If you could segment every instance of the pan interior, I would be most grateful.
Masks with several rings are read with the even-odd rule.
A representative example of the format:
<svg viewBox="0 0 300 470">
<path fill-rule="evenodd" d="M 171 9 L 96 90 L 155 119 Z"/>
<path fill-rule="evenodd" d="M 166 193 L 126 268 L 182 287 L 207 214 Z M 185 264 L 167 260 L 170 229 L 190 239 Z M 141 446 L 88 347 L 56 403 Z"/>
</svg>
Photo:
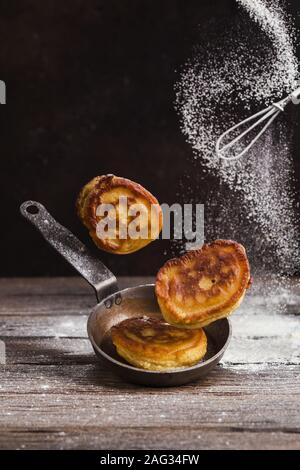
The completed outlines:
<svg viewBox="0 0 300 470">
<path fill-rule="evenodd" d="M 110 331 L 113 326 L 128 318 L 147 316 L 162 319 L 162 318 L 156 298 L 153 285 L 140 286 L 123 290 L 118 293 L 111 296 L 96 306 L 89 319 L 89 333 L 100 352 L 102 351 L 115 360 L 122 364 L 128 364 L 117 352 L 115 347 L 112 342 Z M 227 320 L 220 320 L 204 328 L 207 336 L 208 344 L 207 351 L 204 357 L 198 364 L 202 364 L 214 356 L 222 349 L 226 342 L 229 333 Z M 121 301 L 119 300 L 121 294 Z"/>
</svg>

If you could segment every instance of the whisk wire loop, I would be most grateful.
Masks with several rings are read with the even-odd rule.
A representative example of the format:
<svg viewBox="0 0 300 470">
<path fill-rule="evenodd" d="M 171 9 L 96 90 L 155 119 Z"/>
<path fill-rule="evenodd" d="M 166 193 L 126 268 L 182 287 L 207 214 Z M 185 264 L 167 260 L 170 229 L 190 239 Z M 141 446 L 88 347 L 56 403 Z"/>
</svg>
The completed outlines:
<svg viewBox="0 0 300 470">
<path fill-rule="evenodd" d="M 220 154 L 231 147 L 259 125 L 263 122 L 269 117 L 270 117 L 274 114 L 274 110 L 273 106 L 271 106 L 262 112 L 257 113 L 249 118 L 246 119 L 240 123 L 234 126 L 227 131 L 218 139 L 217 144 L 217 152 L 220 152 Z M 240 127 L 243 127 L 247 123 L 255 119 L 263 114 L 263 116 L 243 132 L 231 141 L 225 145 L 220 150 L 220 144 L 223 139 L 229 134 Z"/>
<path fill-rule="evenodd" d="M 240 159 L 243 155 L 249 151 L 262 135 L 263 135 L 280 113 L 284 111 L 288 103 L 292 102 L 296 105 L 300 99 L 300 87 L 292 93 L 280 101 L 275 103 L 240 122 L 224 132 L 217 140 L 215 150 L 216 148 L 216 153 L 219 158 L 230 161 Z M 257 127 L 265 122 L 267 120 L 263 127 L 245 148 L 237 154 L 231 155 L 227 152 L 236 144 L 240 142 L 243 138 Z M 255 122 L 226 144 L 222 145 L 224 139 L 238 129 L 242 128 L 246 124 L 251 122 L 255 120 Z"/>
</svg>

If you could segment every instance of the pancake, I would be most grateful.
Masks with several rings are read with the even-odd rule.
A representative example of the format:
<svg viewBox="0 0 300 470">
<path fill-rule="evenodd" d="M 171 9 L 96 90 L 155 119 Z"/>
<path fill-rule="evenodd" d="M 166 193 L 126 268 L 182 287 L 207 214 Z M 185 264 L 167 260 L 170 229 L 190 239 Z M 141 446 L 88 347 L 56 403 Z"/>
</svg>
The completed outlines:
<svg viewBox="0 0 300 470">
<path fill-rule="evenodd" d="M 182 257 L 169 260 L 159 271 L 157 275 L 155 290 L 158 302 L 163 316 L 168 323 L 185 328 L 197 328 L 202 327 L 222 318 L 227 317 L 240 305 L 251 282 L 249 264 L 244 246 L 230 240 L 218 240 L 205 245 L 201 249 L 189 252 Z"/>
<path fill-rule="evenodd" d="M 137 367 L 149 370 L 167 370 L 182 367 L 186 367 L 195 364 L 205 355 L 207 347 L 207 341 L 205 333 L 202 329 L 194 330 L 183 330 L 170 325 L 162 320 L 146 317 L 126 319 L 112 328 L 111 333 L 112 340 L 117 350 L 118 354 L 122 357 L 129 363 Z"/>
<path fill-rule="evenodd" d="M 162 211 L 156 198 L 142 186 L 130 180 L 112 175 L 103 175 L 94 178 L 82 188 L 76 203 L 78 216 L 89 231 L 90 235 L 97 247 L 105 251 L 116 254 L 129 254 L 142 248 L 157 238 L 162 228 Z"/>
</svg>

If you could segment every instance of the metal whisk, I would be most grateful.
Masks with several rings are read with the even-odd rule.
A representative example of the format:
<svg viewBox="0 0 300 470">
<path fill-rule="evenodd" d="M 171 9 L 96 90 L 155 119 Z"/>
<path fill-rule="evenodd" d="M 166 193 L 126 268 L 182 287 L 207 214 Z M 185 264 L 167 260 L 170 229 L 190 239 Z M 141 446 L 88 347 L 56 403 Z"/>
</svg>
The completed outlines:
<svg viewBox="0 0 300 470">
<path fill-rule="evenodd" d="M 222 159 L 229 160 L 236 160 L 240 158 L 248 152 L 258 140 L 266 131 L 279 114 L 284 111 L 286 106 L 291 102 L 298 105 L 300 102 L 300 87 L 283 99 L 278 102 L 274 103 L 265 109 L 253 115 L 241 122 L 235 125 L 223 133 L 218 139 L 215 147 L 217 156 Z M 231 155 L 232 152 L 234 152 L 233 147 L 237 144 L 239 144 L 244 137 L 255 128 L 264 123 L 263 127 L 245 148 L 238 153 Z M 255 121 L 254 123 L 232 140 L 223 145 L 224 141 L 230 134 L 251 121 Z"/>
</svg>

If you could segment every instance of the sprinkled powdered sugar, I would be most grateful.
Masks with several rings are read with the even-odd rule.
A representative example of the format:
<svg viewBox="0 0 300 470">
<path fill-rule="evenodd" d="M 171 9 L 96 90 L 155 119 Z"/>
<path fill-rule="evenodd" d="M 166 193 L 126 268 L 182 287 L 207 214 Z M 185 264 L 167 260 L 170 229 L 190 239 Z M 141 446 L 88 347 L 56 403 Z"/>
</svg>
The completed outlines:
<svg viewBox="0 0 300 470">
<path fill-rule="evenodd" d="M 273 56 L 272 60 L 267 62 L 266 66 L 261 74 L 256 77 L 256 83 L 252 90 L 255 98 L 266 103 L 269 99 L 272 92 L 279 97 L 285 91 L 289 92 L 297 87 L 298 73 L 298 61 L 295 55 L 295 31 L 289 26 L 287 14 L 283 10 L 279 1 L 254 0 L 236 0 L 247 12 L 252 20 L 258 23 L 271 40 L 273 45 Z"/>
<path fill-rule="evenodd" d="M 225 236 L 239 240 L 246 245 L 254 271 L 271 272 L 277 275 L 294 273 L 299 267 L 299 233 L 297 217 L 294 210 L 295 200 L 291 152 L 292 130 L 295 120 L 291 118 L 293 111 L 290 106 L 284 115 L 279 116 L 278 120 L 265 135 L 243 159 L 233 162 L 220 161 L 214 154 L 215 141 L 227 128 L 284 96 L 296 88 L 299 76 L 298 63 L 295 53 L 296 34 L 290 19 L 280 5 L 284 2 L 261 0 L 237 0 L 237 17 L 218 27 L 210 35 L 207 45 L 207 36 L 197 48 L 193 58 L 186 63 L 175 88 L 176 94 L 175 106 L 180 118 L 182 131 L 194 150 L 193 174 L 180 181 L 187 200 L 196 202 L 204 202 L 206 211 L 205 230 L 207 239 Z M 214 191 L 206 194 L 206 200 L 200 201 L 198 188 L 205 177 L 215 178 Z"/>
</svg>

